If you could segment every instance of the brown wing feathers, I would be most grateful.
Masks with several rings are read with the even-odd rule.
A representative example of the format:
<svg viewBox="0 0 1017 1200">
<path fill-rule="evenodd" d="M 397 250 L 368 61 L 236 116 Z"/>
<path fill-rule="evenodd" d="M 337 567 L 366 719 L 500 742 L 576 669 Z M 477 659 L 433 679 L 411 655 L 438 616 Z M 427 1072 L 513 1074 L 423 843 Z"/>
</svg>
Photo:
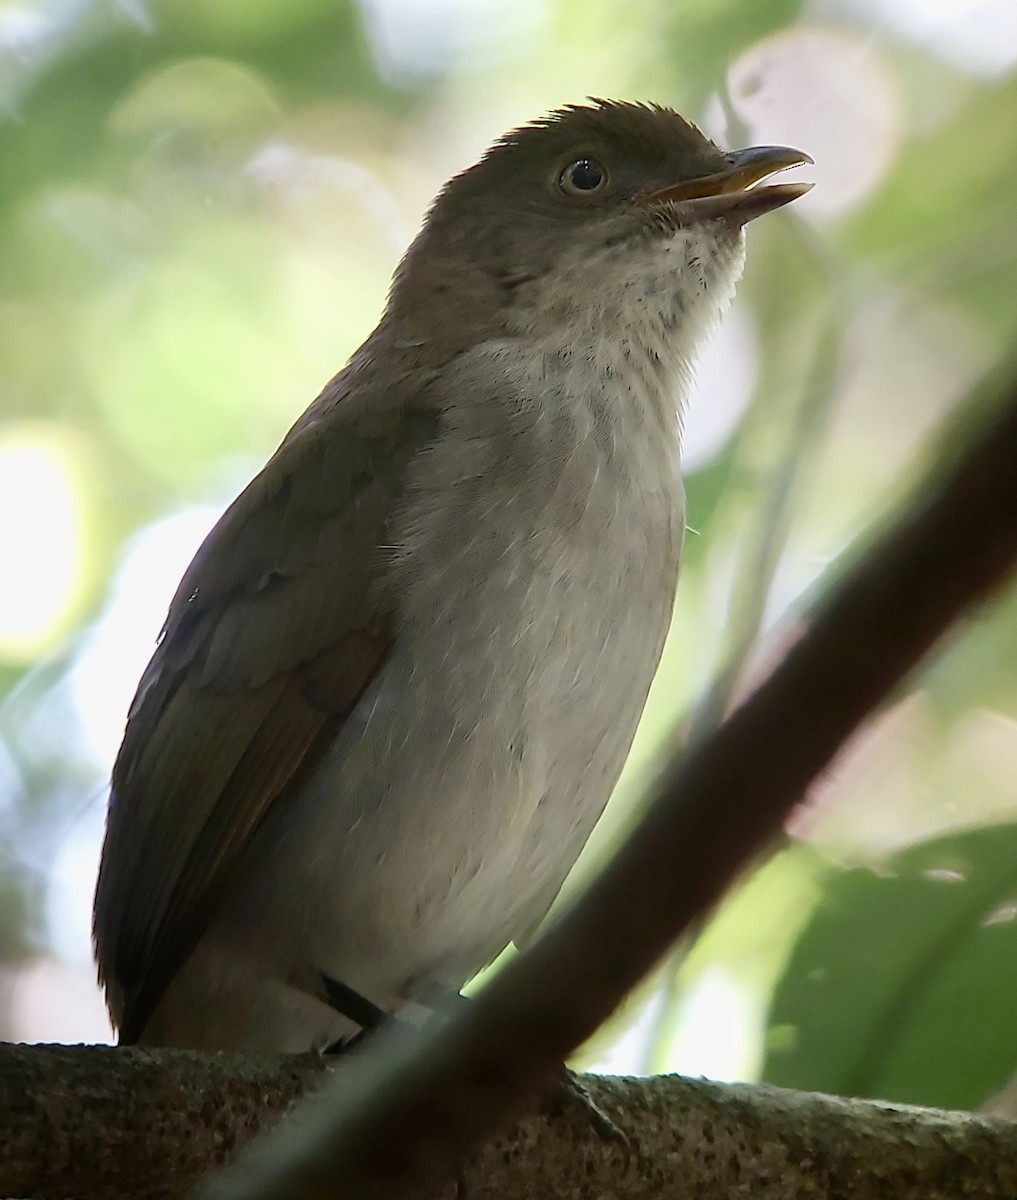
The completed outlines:
<svg viewBox="0 0 1017 1200">
<path fill-rule="evenodd" d="M 383 432 L 374 419 L 371 438 L 360 438 L 352 427 L 310 427 L 283 447 L 225 515 L 195 557 L 170 608 L 165 635 L 140 686 L 114 773 L 107 837 L 96 900 L 95 936 L 101 974 L 123 1043 L 136 1040 L 169 982 L 202 935 L 259 824 L 316 763 L 381 665 L 393 633 L 372 582 L 384 566 L 385 527 L 411 457 L 434 437 L 437 419 L 431 414 L 401 415 Z"/>
</svg>

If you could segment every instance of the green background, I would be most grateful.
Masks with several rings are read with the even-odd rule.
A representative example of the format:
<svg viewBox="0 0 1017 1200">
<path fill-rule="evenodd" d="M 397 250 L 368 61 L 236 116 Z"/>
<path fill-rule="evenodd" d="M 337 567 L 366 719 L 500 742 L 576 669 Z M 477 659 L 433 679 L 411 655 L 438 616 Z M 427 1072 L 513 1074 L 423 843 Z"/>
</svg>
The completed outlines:
<svg viewBox="0 0 1017 1200">
<path fill-rule="evenodd" d="M 800 597 L 931 460 L 934 431 L 1012 340 L 1017 312 L 1017 25 L 1010 0 L 881 6 L 857 0 L 821 4 L 639 0 L 374 0 L 5 2 L 0 19 L 0 1037 L 68 1041 L 108 1037 L 89 959 L 88 916 L 107 776 L 130 698 L 177 578 L 206 529 L 378 318 L 391 272 L 437 187 L 508 127 L 590 94 L 669 102 L 726 144 L 798 144 L 816 158 L 812 196 L 751 229 L 748 270 L 737 302 L 706 355 L 688 421 L 689 534 L 674 627 L 628 771 L 571 887 L 578 886 L 633 820 L 643 780 L 690 719 L 702 729 L 779 651 Z M 789 829 L 788 845 L 731 896 L 696 948 L 666 963 L 587 1049 L 580 1061 L 613 1070 L 682 1070 L 928 1103 L 978 1107 L 1003 1088 L 1017 1064 L 1013 997 L 1017 931 L 1017 604 L 1012 597 L 957 633 L 818 784 Z M 694 710 L 710 678 L 731 659 L 733 684 Z"/>
</svg>

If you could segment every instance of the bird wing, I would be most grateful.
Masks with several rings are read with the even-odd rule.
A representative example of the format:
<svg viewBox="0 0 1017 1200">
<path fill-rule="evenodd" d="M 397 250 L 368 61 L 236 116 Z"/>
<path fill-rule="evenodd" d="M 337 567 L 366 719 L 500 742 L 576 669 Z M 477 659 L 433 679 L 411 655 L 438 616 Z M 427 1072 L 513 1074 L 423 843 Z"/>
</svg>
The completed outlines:
<svg viewBox="0 0 1017 1200">
<path fill-rule="evenodd" d="M 172 602 L 160 643 L 139 685 L 113 774 L 105 844 L 96 896 L 94 932 L 100 976 L 123 1044 L 137 1040 L 165 989 L 197 943 L 227 890 L 249 841 L 269 810 L 313 768 L 382 664 L 393 642 L 391 619 L 381 598 L 386 523 L 401 492 L 409 460 L 437 434 L 436 414 L 360 404 L 361 394 L 304 416 L 264 469 L 235 501 L 199 548 Z"/>
</svg>

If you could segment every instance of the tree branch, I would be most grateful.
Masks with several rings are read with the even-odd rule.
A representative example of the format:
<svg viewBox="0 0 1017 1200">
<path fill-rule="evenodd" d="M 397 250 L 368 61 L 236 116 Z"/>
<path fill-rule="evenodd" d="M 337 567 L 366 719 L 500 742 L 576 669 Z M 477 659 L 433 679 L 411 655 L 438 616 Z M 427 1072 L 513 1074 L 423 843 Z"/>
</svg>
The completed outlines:
<svg viewBox="0 0 1017 1200">
<path fill-rule="evenodd" d="M 1017 559 L 1017 373 L 1011 366 L 984 385 L 974 407 L 981 428 L 961 455 L 956 426 L 940 457 L 951 464 L 920 489 L 908 507 L 843 574 L 802 624 L 801 638 L 777 667 L 713 734 L 668 766 L 646 819 L 582 900 L 507 968 L 447 1028 L 430 1028 L 412 1040 L 389 1037 L 387 1051 L 358 1062 L 298 1128 L 266 1139 L 200 1192 L 206 1200 L 326 1200 L 334 1196 L 394 1199 L 425 1195 L 455 1173 L 463 1157 L 552 1079 L 555 1067 L 591 1034 L 688 925 L 710 909 L 732 878 L 764 847 L 810 784 L 859 725 L 961 614 L 1002 585 Z M 985 415 L 1002 390 L 1001 379 L 1009 386 L 991 421 Z"/>
<path fill-rule="evenodd" d="M 646 1080 L 585 1078 L 592 1097 L 623 1127 L 632 1131 L 635 1151 L 628 1162 L 593 1136 L 578 1113 L 566 1118 L 535 1107 L 485 1146 L 461 1177 L 469 1200 L 549 1196 L 572 1200 L 595 1195 L 621 1200 L 724 1200 L 743 1193 L 761 1200 L 816 1200 L 830 1196 L 891 1197 L 895 1200 L 1012 1200 L 1017 1193 L 1017 1127 L 1005 1120 L 852 1101 L 762 1087 L 730 1086 L 672 1076 Z M 262 1129 L 271 1126 L 302 1094 L 318 1089 L 332 1074 L 314 1057 L 218 1055 L 96 1047 L 11 1047 L 0 1048 L 0 1123 L 5 1131 L 0 1194 L 47 1200 L 151 1200 L 179 1194 Z M 347 1071 L 336 1069 L 339 1088 Z"/>
</svg>

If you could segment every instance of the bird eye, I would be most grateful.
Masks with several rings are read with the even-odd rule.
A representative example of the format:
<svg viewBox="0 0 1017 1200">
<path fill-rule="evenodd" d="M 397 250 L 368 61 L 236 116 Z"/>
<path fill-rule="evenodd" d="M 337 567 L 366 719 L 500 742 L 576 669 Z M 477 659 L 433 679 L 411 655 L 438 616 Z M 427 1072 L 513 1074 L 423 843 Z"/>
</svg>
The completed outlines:
<svg viewBox="0 0 1017 1200">
<path fill-rule="evenodd" d="M 566 194 L 577 195 L 589 195 L 601 189 L 605 184 L 607 177 L 606 171 L 600 163 L 593 159 L 584 157 L 575 161 L 565 168 L 560 177 L 560 187 Z"/>
</svg>

